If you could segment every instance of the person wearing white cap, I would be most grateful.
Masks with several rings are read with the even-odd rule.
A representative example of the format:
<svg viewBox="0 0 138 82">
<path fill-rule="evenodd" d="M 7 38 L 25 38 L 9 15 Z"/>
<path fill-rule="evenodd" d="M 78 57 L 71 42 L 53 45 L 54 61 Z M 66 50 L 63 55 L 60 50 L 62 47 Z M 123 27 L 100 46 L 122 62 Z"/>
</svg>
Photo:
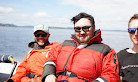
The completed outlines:
<svg viewBox="0 0 138 82">
<path fill-rule="evenodd" d="M 9 79 L 8 78 L 7 82 L 41 82 L 41 78 L 44 64 L 47 60 L 48 56 L 48 54 L 53 47 L 59 44 L 57 42 L 51 43 L 50 43 L 48 39 L 49 39 L 50 35 L 48 27 L 42 24 L 37 24 L 39 25 L 34 26 L 34 37 L 35 41 L 29 43 L 28 45 L 31 49 L 32 48 L 25 56 L 25 57 L 18 67 L 15 74 Z"/>
<path fill-rule="evenodd" d="M 49 35 L 50 36 L 48 27 L 44 26 L 43 24 L 39 24 L 39 25 L 34 26 L 34 32 L 35 40 L 39 45 L 40 48 L 42 48 L 46 46 L 48 43 L 49 45 L 48 37 L 49 39 Z M 41 37 L 40 38 L 40 36 L 41 36 Z"/>
</svg>

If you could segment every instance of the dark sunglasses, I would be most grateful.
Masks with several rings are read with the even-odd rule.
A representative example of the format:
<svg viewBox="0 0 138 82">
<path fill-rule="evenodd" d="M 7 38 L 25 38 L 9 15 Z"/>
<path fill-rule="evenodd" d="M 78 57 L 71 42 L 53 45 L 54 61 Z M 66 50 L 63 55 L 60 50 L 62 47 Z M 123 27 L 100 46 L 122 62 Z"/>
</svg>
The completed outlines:
<svg viewBox="0 0 138 82">
<path fill-rule="evenodd" d="M 41 37 L 45 37 L 49 34 L 45 33 L 38 33 L 34 34 L 35 36 L 36 37 L 40 37 L 41 34 Z"/>
<path fill-rule="evenodd" d="M 138 30 L 138 28 L 128 28 L 128 32 L 131 34 L 133 34 L 137 31 L 135 30 Z"/>
<path fill-rule="evenodd" d="M 88 32 L 90 27 L 93 27 L 91 26 L 85 26 L 81 27 L 74 27 L 75 32 L 81 32 L 81 28 L 84 32 Z"/>
</svg>

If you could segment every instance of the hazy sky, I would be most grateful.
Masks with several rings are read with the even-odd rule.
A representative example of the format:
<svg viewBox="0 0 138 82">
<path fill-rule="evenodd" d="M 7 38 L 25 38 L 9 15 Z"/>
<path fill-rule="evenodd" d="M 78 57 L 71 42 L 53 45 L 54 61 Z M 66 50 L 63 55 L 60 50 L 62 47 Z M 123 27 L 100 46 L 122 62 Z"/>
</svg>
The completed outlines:
<svg viewBox="0 0 138 82">
<path fill-rule="evenodd" d="M 85 12 L 94 16 L 96 24 L 96 28 L 107 29 L 127 29 L 127 25 L 128 21 L 133 14 L 138 13 L 138 0 L 0 0 L 0 23 L 6 23 L 18 25 L 35 25 L 40 23 L 45 24 L 49 26 L 68 27 L 73 27 L 73 25 L 71 21 L 70 20 L 71 18 L 81 12 Z"/>
</svg>

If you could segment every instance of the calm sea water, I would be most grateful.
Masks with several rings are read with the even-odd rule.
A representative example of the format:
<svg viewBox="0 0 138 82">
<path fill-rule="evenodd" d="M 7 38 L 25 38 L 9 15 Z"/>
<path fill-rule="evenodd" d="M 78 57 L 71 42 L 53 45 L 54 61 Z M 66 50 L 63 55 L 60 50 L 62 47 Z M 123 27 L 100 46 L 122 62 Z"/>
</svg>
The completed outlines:
<svg viewBox="0 0 138 82">
<path fill-rule="evenodd" d="M 22 28 L 20 27 L 16 28 L 14 27 L 10 28 L 0 27 L 0 55 L 7 55 L 5 54 L 9 55 L 13 55 L 16 60 L 20 62 L 21 62 L 21 61 L 24 57 L 26 53 L 31 49 L 29 48 L 28 47 L 28 43 L 32 41 L 34 41 L 33 32 L 33 28 Z M 117 31 L 102 31 L 102 34 L 103 42 L 109 45 L 117 52 L 127 47 L 132 47 L 132 44 L 129 38 L 129 36 L 127 32 Z M 67 39 L 70 39 L 70 35 L 74 33 L 73 29 L 50 29 L 50 34 L 51 32 L 50 39 L 49 37 L 50 42 L 54 42 L 56 41 L 60 43 Z"/>
</svg>

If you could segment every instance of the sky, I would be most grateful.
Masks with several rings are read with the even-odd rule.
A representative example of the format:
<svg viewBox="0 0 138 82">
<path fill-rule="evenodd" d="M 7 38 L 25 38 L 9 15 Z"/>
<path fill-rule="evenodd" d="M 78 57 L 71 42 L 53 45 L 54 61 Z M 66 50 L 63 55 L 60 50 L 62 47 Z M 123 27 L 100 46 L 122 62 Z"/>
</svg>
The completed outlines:
<svg viewBox="0 0 138 82">
<path fill-rule="evenodd" d="M 48 26 L 61 27 L 73 27 L 73 23 L 70 20 L 71 18 L 75 16 L 81 12 L 84 12 L 89 14 L 93 16 L 95 20 L 96 26 L 97 29 L 101 29 L 118 30 L 126 30 L 127 28 L 129 19 L 135 14 L 138 14 L 138 0 L 0 0 L 0 23 L 9 24 L 14 24 L 19 26 L 30 25 L 34 26 L 35 25 L 40 24 L 44 24 Z"/>
</svg>

